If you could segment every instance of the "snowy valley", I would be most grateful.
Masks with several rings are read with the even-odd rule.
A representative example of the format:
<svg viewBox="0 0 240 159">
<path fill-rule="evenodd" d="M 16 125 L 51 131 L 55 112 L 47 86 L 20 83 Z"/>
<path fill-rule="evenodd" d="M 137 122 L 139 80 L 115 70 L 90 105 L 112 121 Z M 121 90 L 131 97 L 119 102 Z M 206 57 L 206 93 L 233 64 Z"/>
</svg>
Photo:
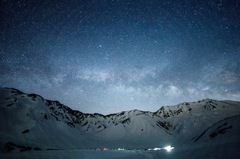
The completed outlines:
<svg viewBox="0 0 240 159">
<path fill-rule="evenodd" d="M 238 151 L 240 148 L 240 102 L 234 101 L 221 101 L 210 99 L 205 99 L 195 102 L 187 103 L 187 102 L 172 106 L 163 106 L 155 112 L 137 110 L 125 111 L 113 114 L 105 115 L 95 113 L 91 114 L 84 113 L 77 110 L 73 110 L 57 101 L 51 101 L 45 99 L 39 95 L 33 94 L 27 94 L 12 88 L 0 88 L 0 145 L 1 151 L 0 158 L 35 158 L 74 158 L 78 158 L 80 154 L 84 158 L 157 158 L 161 157 L 166 158 L 203 158 L 239 158 L 240 154 Z M 156 152 L 146 150 L 166 146 L 171 144 L 174 148 L 171 154 L 161 150 Z M 127 151 L 115 151 L 119 148 L 123 148 Z M 109 151 L 101 151 L 104 148 Z"/>
</svg>

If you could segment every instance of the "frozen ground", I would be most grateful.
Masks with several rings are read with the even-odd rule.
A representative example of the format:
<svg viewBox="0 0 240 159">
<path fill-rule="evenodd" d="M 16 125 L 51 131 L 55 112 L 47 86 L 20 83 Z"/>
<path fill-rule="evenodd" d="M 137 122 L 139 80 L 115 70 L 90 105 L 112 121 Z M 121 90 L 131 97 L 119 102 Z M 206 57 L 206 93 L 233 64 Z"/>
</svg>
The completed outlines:
<svg viewBox="0 0 240 159">
<path fill-rule="evenodd" d="M 65 158 L 72 159 L 201 159 L 205 158 L 210 159 L 231 159 L 240 158 L 240 147 L 239 142 L 235 142 L 227 143 L 228 142 L 222 143 L 214 143 L 208 142 L 204 143 L 187 145 L 176 147 L 170 152 L 163 150 L 156 151 L 134 150 L 119 151 L 113 150 L 108 150 L 104 151 L 98 150 L 60 150 L 40 151 L 20 152 L 6 153 L 0 154 L 0 159 L 37 159 L 41 158 L 48 159 L 67 159 Z"/>
</svg>

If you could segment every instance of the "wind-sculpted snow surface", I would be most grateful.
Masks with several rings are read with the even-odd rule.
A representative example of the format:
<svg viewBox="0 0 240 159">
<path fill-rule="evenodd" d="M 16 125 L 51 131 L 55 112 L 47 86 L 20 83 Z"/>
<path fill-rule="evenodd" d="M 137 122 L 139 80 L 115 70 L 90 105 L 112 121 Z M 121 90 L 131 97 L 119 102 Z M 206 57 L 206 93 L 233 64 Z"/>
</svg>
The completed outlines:
<svg viewBox="0 0 240 159">
<path fill-rule="evenodd" d="M 29 153 L 40 153 L 46 151 L 54 151 L 54 153 L 76 149 L 83 153 L 84 150 L 100 148 L 115 148 L 122 147 L 133 150 L 138 149 L 144 150 L 149 148 L 162 147 L 170 144 L 183 149 L 185 145 L 204 145 L 204 143 L 218 143 L 222 145 L 225 143 L 240 143 L 240 128 L 239 124 L 240 116 L 240 102 L 232 101 L 222 101 L 207 99 L 190 103 L 183 103 L 173 106 L 164 106 L 155 112 L 142 111 L 138 110 L 125 111 L 118 113 L 106 115 L 98 114 L 87 114 L 70 108 L 57 101 L 53 101 L 47 100 L 36 94 L 26 94 L 16 89 L 8 88 L 0 88 L 0 145 L 2 153 L 11 158 L 10 154 L 23 152 L 24 154 Z M 143 156 L 154 156 L 154 153 L 149 152 Z M 180 152 L 176 147 L 175 152 Z M 134 156 L 135 152 L 129 153 Z M 123 156 L 127 154 L 123 153 Z"/>
</svg>

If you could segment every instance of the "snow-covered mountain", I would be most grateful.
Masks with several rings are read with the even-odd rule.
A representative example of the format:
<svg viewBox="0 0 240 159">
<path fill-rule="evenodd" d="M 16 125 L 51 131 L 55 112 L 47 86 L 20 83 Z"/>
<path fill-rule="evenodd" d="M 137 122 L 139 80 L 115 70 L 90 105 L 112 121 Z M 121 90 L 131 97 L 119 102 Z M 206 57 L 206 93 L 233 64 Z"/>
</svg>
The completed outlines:
<svg viewBox="0 0 240 159">
<path fill-rule="evenodd" d="M 73 110 L 57 101 L 53 101 L 47 100 L 36 94 L 26 94 L 16 89 L 8 88 L 0 88 L 0 144 L 2 152 L 12 151 L 21 150 L 19 151 L 35 150 L 58 149 L 79 149 L 109 147 L 114 148 L 118 147 L 133 148 L 141 148 L 162 147 L 168 144 L 175 145 L 179 145 L 199 143 L 207 141 L 221 141 L 240 140 L 240 102 L 232 101 L 221 101 L 209 99 L 205 99 L 200 101 L 188 103 L 183 103 L 173 106 L 164 106 L 155 112 L 142 111 L 138 110 L 124 111 L 119 113 L 106 115 L 96 114 L 87 114 L 77 110 Z"/>
</svg>

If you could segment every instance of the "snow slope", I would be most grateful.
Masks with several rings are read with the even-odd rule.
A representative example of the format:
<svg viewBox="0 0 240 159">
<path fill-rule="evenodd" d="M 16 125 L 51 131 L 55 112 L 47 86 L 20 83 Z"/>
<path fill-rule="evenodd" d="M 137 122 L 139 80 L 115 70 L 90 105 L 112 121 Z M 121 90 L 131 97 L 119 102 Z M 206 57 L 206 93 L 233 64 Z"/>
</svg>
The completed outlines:
<svg viewBox="0 0 240 159">
<path fill-rule="evenodd" d="M 141 149 L 157 147 L 162 147 L 169 144 L 176 147 L 180 147 L 185 145 L 209 143 L 223 144 L 227 142 L 233 142 L 235 143 L 240 141 L 240 128 L 239 124 L 240 114 L 240 102 L 232 101 L 221 101 L 209 99 L 205 99 L 200 101 L 189 103 L 183 103 L 173 106 L 164 106 L 155 112 L 150 112 L 137 110 L 125 111 L 114 114 L 105 115 L 97 114 L 87 114 L 70 108 L 57 101 L 53 101 L 47 100 L 36 94 L 27 94 L 15 89 L 9 88 L 0 88 L 0 144 L 1 152 L 11 152 L 28 151 L 49 150 L 56 149 L 65 150 L 99 148 L 105 147 L 110 148 L 114 148 L 121 147 L 135 149 Z"/>
</svg>

